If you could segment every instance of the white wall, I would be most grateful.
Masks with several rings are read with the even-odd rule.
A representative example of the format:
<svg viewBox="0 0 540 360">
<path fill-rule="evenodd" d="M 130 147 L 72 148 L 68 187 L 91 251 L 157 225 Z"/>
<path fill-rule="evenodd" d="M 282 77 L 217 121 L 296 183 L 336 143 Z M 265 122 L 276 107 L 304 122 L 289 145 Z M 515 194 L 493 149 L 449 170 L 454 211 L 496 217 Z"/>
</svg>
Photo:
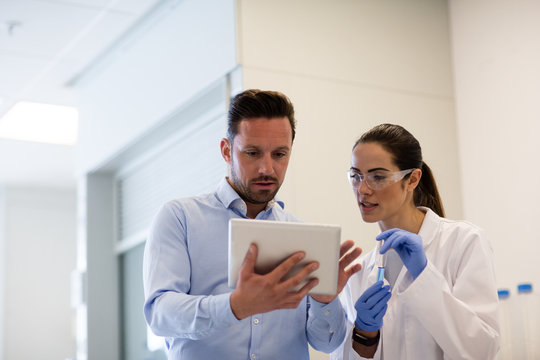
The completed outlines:
<svg viewBox="0 0 540 360">
<path fill-rule="evenodd" d="M 341 223 L 345 237 L 355 239 L 367 249 L 373 246 L 372 237 L 379 229 L 363 224 L 345 174 L 350 165 L 350 154 L 353 143 L 364 131 L 381 122 L 399 123 L 410 130 L 421 142 L 426 162 L 433 168 L 449 217 L 462 217 L 451 67 L 451 61 L 446 2 L 429 0 L 372 2 L 368 1 L 276 1 L 240 1 L 240 59 L 243 69 L 244 88 L 252 87 L 281 90 L 290 97 L 295 105 L 298 129 L 292 160 L 281 196 L 292 211 L 308 220 Z"/>
<path fill-rule="evenodd" d="M 4 315 L 3 328 L 1 332 L 3 336 L 0 358 L 8 360 L 31 360 L 35 359 L 54 360 L 69 358 L 75 355 L 74 313 L 70 303 L 70 273 L 75 268 L 76 210 L 76 197 L 74 189 L 66 190 L 43 188 L 24 188 L 10 187 L 4 189 L 4 202 L 2 206 L 5 212 L 0 212 L 4 226 L 4 237 L 0 236 L 3 246 L 1 254 L 3 258 L 2 268 L 4 286 L 2 311 Z"/>
<path fill-rule="evenodd" d="M 453 0 L 450 3 L 457 116 L 462 172 L 464 214 L 469 219 L 485 228 L 493 243 L 499 286 L 511 288 L 515 295 L 516 283 L 529 281 L 540 286 L 540 270 L 538 266 L 539 236 L 535 226 L 540 218 L 540 189 L 539 185 L 540 125 L 540 1 L 484 0 L 469 1 Z"/>
<path fill-rule="evenodd" d="M 452 72 L 447 4 L 445 0 L 383 1 L 316 1 L 304 0 L 288 1 L 240 0 L 239 5 L 239 58 L 242 66 L 244 87 L 281 90 L 295 103 L 298 131 L 286 180 L 280 195 L 289 210 L 309 221 L 341 224 L 343 238 L 352 238 L 368 252 L 374 245 L 374 236 L 379 232 L 376 225 L 363 223 L 345 174 L 350 165 L 350 154 L 353 143 L 361 134 L 376 124 L 387 122 L 402 124 L 417 137 L 422 145 L 425 160 L 433 169 L 449 218 L 463 218 L 452 79 Z M 323 354 L 313 354 L 313 359 L 326 358 Z"/>
</svg>

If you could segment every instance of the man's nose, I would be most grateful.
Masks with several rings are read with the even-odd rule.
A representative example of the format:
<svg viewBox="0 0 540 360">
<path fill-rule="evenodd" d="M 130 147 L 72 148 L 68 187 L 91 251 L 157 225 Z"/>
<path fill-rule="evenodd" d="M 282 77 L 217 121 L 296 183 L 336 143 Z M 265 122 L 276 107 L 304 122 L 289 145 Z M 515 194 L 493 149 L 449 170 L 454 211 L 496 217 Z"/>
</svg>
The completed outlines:
<svg viewBox="0 0 540 360">
<path fill-rule="evenodd" d="M 265 175 L 271 175 L 273 172 L 273 160 L 271 154 L 269 154 L 263 156 L 259 163 L 259 173 Z"/>
</svg>

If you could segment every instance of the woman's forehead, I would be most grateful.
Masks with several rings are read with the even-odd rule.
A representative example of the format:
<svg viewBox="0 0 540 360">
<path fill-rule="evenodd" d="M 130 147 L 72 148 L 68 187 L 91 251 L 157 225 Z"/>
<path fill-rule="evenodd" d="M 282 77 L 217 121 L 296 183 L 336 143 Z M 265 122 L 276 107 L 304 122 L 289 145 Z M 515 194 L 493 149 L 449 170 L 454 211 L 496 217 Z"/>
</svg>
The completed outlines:
<svg viewBox="0 0 540 360">
<path fill-rule="evenodd" d="M 370 142 L 368 143 L 360 143 L 353 149 L 351 160 L 351 165 L 356 168 L 366 171 L 373 168 L 379 168 L 394 169 L 396 167 L 392 159 L 392 154 L 390 153 L 377 143 Z"/>
</svg>

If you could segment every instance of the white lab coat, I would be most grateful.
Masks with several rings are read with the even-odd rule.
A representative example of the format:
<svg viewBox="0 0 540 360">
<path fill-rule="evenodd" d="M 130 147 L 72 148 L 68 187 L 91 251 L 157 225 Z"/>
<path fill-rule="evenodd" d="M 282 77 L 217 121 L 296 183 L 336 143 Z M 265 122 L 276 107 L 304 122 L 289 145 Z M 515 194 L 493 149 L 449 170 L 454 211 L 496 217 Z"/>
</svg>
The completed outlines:
<svg viewBox="0 0 540 360">
<path fill-rule="evenodd" d="M 380 340 L 374 359 L 408 359 L 412 360 L 435 359 L 465 359 L 486 360 L 495 359 L 499 346 L 499 327 L 497 319 L 497 310 L 498 302 L 491 246 L 478 227 L 466 222 L 449 220 L 438 216 L 430 209 L 419 208 L 427 214 L 419 231 L 428 261 L 425 270 L 414 280 L 404 265 L 401 270 L 394 285 L 387 312 L 384 317 Z M 363 359 L 352 348 L 351 333 L 356 315 L 354 304 L 364 291 L 376 281 L 375 251 L 373 250 L 361 259 L 363 269 L 351 278 L 340 297 L 346 311 L 349 322 L 348 334 L 340 347 L 331 354 L 331 359 Z"/>
</svg>

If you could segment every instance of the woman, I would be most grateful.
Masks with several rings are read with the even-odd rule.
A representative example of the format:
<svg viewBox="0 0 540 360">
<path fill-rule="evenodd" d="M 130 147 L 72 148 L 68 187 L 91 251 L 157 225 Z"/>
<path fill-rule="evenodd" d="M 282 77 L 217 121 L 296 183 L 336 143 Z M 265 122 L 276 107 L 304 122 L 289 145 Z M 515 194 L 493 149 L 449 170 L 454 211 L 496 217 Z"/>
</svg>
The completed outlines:
<svg viewBox="0 0 540 360">
<path fill-rule="evenodd" d="M 351 278 L 342 294 L 342 300 L 350 322 L 350 333 L 342 345 L 332 355 L 332 359 L 360 359 L 364 358 L 387 359 L 494 359 L 499 347 L 497 315 L 497 295 L 491 247 L 480 229 L 470 223 L 445 219 L 443 208 L 431 170 L 423 161 L 420 145 L 416 138 L 400 125 L 382 124 L 365 133 L 354 145 L 348 174 L 364 222 L 377 222 L 382 232 L 377 236 L 376 241 L 384 241 L 380 251 L 386 258 L 386 267 L 383 281 L 377 281 L 378 269 L 375 265 L 376 251 L 372 250 L 362 260 L 362 270 Z"/>
</svg>

